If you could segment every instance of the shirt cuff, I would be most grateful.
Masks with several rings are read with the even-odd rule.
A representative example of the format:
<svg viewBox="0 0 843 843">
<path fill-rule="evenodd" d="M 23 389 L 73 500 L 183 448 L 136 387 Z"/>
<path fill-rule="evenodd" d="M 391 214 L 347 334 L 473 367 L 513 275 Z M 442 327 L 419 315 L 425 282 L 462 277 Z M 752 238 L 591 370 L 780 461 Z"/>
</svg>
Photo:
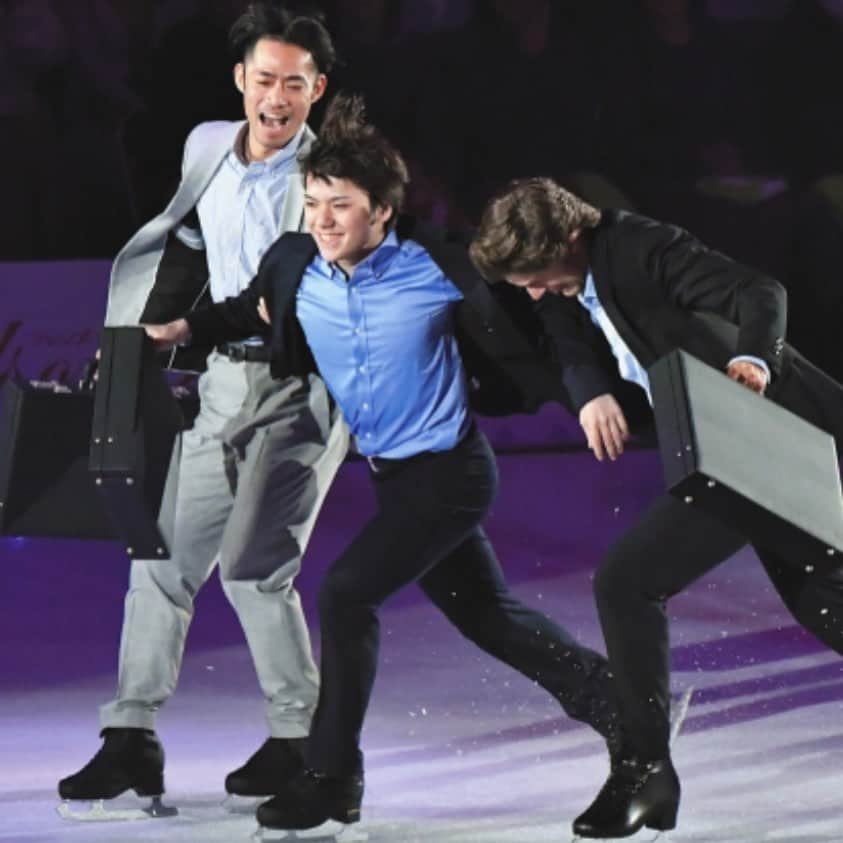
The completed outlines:
<svg viewBox="0 0 843 843">
<path fill-rule="evenodd" d="M 769 384 L 771 380 L 771 374 L 769 366 L 763 359 L 750 355 L 740 355 L 733 358 L 729 361 L 729 365 L 735 362 L 745 361 L 755 364 L 763 370 L 765 374 L 767 384 Z"/>
</svg>

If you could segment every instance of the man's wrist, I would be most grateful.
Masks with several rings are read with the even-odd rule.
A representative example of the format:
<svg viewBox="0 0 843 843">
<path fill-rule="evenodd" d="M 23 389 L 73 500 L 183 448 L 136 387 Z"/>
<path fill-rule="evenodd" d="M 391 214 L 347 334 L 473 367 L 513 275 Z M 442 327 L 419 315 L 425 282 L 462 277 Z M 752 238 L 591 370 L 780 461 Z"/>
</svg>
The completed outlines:
<svg viewBox="0 0 843 843">
<path fill-rule="evenodd" d="M 748 362 L 753 364 L 763 370 L 768 386 L 771 380 L 771 371 L 768 364 L 761 358 L 750 355 L 738 355 L 730 360 L 728 364 L 729 367 L 736 362 Z"/>
</svg>

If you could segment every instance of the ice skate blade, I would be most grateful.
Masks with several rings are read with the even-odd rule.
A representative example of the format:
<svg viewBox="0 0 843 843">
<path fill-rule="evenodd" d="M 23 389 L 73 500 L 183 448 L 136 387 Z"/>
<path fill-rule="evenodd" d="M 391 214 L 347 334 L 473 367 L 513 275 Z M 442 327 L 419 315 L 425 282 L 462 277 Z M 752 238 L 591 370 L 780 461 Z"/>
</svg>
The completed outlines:
<svg viewBox="0 0 843 843">
<path fill-rule="evenodd" d="M 653 843 L 656 841 L 661 841 L 661 843 L 669 843 L 666 833 L 649 829 L 644 829 L 631 836 L 620 838 L 601 838 L 601 843 Z M 596 839 L 576 836 L 572 839 L 572 843 L 583 843 Z"/>
<path fill-rule="evenodd" d="M 243 815 L 254 815 L 258 806 L 263 802 L 271 798 L 271 795 L 265 796 L 243 796 L 236 794 L 228 794 L 221 804 L 222 808 L 229 813 Z"/>
<path fill-rule="evenodd" d="M 676 740 L 688 713 L 691 700 L 694 690 L 694 686 L 689 686 L 683 693 L 677 703 L 673 707 L 670 726 L 670 735 L 669 740 L 671 744 Z"/>
<path fill-rule="evenodd" d="M 74 821 L 97 822 L 124 821 L 132 821 L 163 818 L 176 816 L 179 812 L 176 807 L 163 804 L 160 797 L 153 797 L 149 805 L 145 807 L 123 809 L 117 808 L 108 809 L 105 804 L 106 800 L 94 800 L 88 803 L 64 800 L 57 808 L 57 812 L 60 817 Z M 90 804 L 90 809 L 81 811 L 74 810 L 74 805 Z"/>
<path fill-rule="evenodd" d="M 275 843 L 275 841 L 294 841 L 298 840 L 319 841 L 323 843 L 361 843 L 368 840 L 368 833 L 359 828 L 332 820 L 329 820 L 319 826 L 309 829 L 290 830 L 274 829 L 259 826 L 250 839 L 256 843 Z"/>
</svg>

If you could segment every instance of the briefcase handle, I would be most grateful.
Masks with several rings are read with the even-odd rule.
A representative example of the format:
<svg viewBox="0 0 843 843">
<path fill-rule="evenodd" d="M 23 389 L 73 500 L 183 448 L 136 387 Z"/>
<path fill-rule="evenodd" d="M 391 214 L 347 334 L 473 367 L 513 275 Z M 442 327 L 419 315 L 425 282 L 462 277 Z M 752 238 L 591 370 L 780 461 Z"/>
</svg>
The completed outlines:
<svg viewBox="0 0 843 843">
<path fill-rule="evenodd" d="M 99 368 L 99 351 L 96 356 L 88 361 L 83 369 L 78 385 L 79 392 L 93 392 L 96 385 L 97 375 Z"/>
</svg>

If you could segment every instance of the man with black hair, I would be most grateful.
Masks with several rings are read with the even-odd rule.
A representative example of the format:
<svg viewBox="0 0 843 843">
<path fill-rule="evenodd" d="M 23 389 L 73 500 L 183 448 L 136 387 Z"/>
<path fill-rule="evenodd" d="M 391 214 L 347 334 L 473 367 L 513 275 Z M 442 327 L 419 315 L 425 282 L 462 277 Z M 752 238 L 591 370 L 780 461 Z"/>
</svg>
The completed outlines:
<svg viewBox="0 0 843 843">
<path fill-rule="evenodd" d="M 305 748 L 305 770 L 279 784 L 278 795 L 258 808 L 258 822 L 270 828 L 305 829 L 358 821 L 364 787 L 360 735 L 376 673 L 379 644 L 378 609 L 388 597 L 414 581 L 464 636 L 550 692 L 570 716 L 589 724 L 611 743 L 617 711 L 604 658 L 579 644 L 563 629 L 510 594 L 499 563 L 481 525 L 497 491 L 497 471 L 491 448 L 474 423 L 469 400 L 490 389 L 496 412 L 525 412 L 554 396 L 555 378 L 542 370 L 536 354 L 499 307 L 462 246 L 402 238 L 395 229 L 408 178 L 402 157 L 375 128 L 364 123 L 360 100 L 337 97 L 330 106 L 319 136 L 301 165 L 305 178 L 305 217 L 311 234 L 285 233 L 267 253 L 251 286 L 239 296 L 164 325 L 147 325 L 147 332 L 165 348 L 180 343 L 232 340 L 255 333 L 265 321 L 272 323 L 272 371 L 279 378 L 319 371 L 340 407 L 373 474 L 378 510 L 327 572 L 319 591 L 322 681 L 318 706 Z"/>
<path fill-rule="evenodd" d="M 300 767 L 303 739 L 308 733 L 318 693 L 318 674 L 312 658 L 307 627 L 293 582 L 322 501 L 347 449 L 347 430 L 321 380 L 311 373 L 274 380 L 269 373 L 269 349 L 258 330 L 243 342 L 179 349 L 170 360 L 173 369 L 206 369 L 199 382 L 200 412 L 192 429 L 184 432 L 176 446 L 161 512 L 170 529 L 171 560 L 133 560 L 121 642 L 117 697 L 101 709 L 103 746 L 82 770 L 58 783 L 63 799 L 110 799 L 129 789 L 158 798 L 163 792 L 164 751 L 154 732 L 156 713 L 175 689 L 196 594 L 218 564 L 225 593 L 242 624 L 265 700 L 270 737 L 245 765 L 225 778 L 228 793 L 269 796 L 289 771 Z M 106 324 L 128 325 L 171 318 L 206 299 L 221 301 L 246 287 L 263 255 L 281 232 L 301 228 L 304 197 L 297 158 L 311 146 L 314 136 L 306 124 L 311 107 L 323 94 L 335 56 L 329 34 L 317 18 L 294 16 L 268 3 L 255 3 L 234 24 L 229 38 L 235 55 L 234 82 L 243 96 L 246 121 L 202 123 L 191 132 L 185 145 L 182 180 L 166 210 L 138 231 L 114 260 Z"/>
</svg>

